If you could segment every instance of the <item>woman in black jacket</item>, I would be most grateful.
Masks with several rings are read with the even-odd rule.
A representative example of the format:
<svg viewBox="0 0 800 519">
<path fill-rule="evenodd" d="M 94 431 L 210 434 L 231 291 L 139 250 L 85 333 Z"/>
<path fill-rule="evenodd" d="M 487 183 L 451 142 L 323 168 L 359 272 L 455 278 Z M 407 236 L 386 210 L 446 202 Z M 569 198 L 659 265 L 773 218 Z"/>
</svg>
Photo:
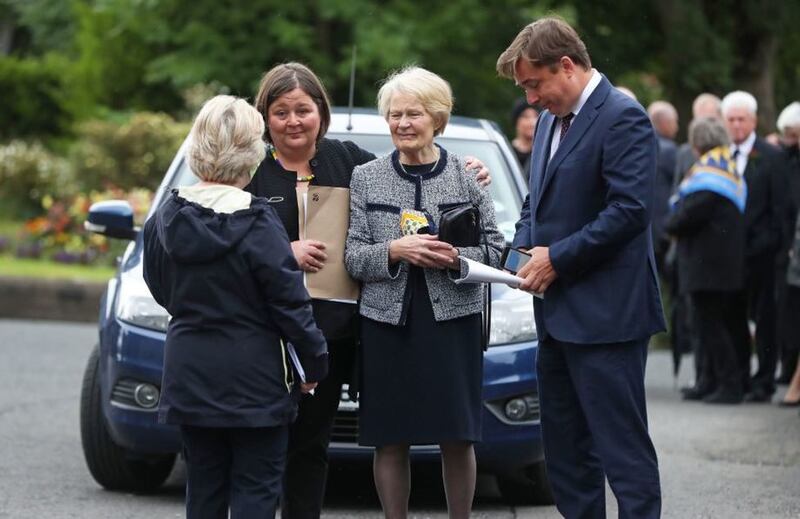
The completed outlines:
<svg viewBox="0 0 800 519">
<path fill-rule="evenodd" d="M 664 230 L 677 238 L 679 292 L 691 295 L 694 325 L 699 334 L 695 353 L 699 370 L 694 387 L 684 394 L 686 399 L 704 401 L 710 403 L 739 403 L 743 399 L 742 375 L 734 341 L 737 325 L 731 317 L 740 315 L 731 306 L 739 301 L 731 296 L 741 290 L 744 282 L 744 240 L 745 232 L 744 211 L 747 192 L 744 178 L 738 175 L 728 149 L 728 137 L 722 123 L 713 118 L 701 118 L 692 122 L 689 129 L 689 141 L 700 158 L 681 185 L 673 213 L 667 219 Z"/>
<path fill-rule="evenodd" d="M 314 322 L 310 302 L 283 226 L 269 203 L 242 190 L 264 155 L 262 140 L 263 121 L 257 111 L 241 99 L 219 95 L 204 104 L 192 128 L 187 154 L 190 167 L 202 182 L 175 190 L 144 226 L 144 278 L 156 301 L 172 315 L 167 333 L 159 420 L 181 426 L 187 470 L 187 517 L 229 517 L 262 517 L 275 516 L 287 449 L 288 425 L 297 415 L 288 343 L 295 348 L 306 378 L 300 389 L 307 393 L 327 374 L 327 352 L 325 340 Z"/>
<path fill-rule="evenodd" d="M 255 195 L 270 199 L 289 237 L 296 260 L 303 271 L 313 273 L 324 268 L 327 258 L 325 242 L 300 238 L 297 193 L 307 190 L 309 185 L 349 188 L 353 168 L 374 159 L 375 155 L 351 142 L 325 138 L 331 119 L 331 109 L 327 92 L 318 77 L 307 67 L 298 63 L 284 63 L 265 72 L 254 104 L 266 122 L 267 155 L 246 190 Z M 356 304 L 313 299 L 314 316 L 325 336 L 330 350 L 330 374 L 316 391 L 314 397 L 303 398 L 300 403 L 298 420 L 290 427 L 289 448 L 280 515 L 285 519 L 315 519 L 320 517 L 325 491 L 328 463 L 327 451 L 331 429 L 344 383 L 351 381 L 355 356 L 356 332 Z M 489 183 L 488 172 L 478 160 L 466 157 L 469 167 L 481 169 L 477 179 Z M 344 248 L 344 237 L 338 247 Z"/>
</svg>

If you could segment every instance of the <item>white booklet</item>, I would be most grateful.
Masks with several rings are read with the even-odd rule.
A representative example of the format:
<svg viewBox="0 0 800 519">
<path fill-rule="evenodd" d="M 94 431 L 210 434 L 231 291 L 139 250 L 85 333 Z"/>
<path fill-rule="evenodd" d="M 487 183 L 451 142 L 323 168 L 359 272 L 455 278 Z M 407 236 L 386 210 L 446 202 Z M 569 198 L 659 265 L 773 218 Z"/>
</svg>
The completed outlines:
<svg viewBox="0 0 800 519">
<path fill-rule="evenodd" d="M 458 284 L 465 283 L 502 283 L 513 287 L 518 288 L 522 280 L 522 278 L 508 272 L 493 268 L 477 261 L 460 257 L 465 275 L 453 281 Z M 543 298 L 543 294 L 530 292 L 536 297 Z"/>
<path fill-rule="evenodd" d="M 287 342 L 286 346 L 291 362 L 297 373 L 302 383 L 306 383 L 306 376 L 303 368 L 296 351 L 292 344 Z M 315 391 L 312 389 L 309 393 L 313 395 Z"/>
</svg>

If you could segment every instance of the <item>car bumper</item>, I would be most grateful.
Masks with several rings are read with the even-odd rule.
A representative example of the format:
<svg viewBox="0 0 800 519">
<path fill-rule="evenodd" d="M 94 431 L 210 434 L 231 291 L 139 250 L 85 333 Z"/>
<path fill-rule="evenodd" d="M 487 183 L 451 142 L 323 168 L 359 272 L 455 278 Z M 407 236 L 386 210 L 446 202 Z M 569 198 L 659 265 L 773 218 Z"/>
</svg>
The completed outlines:
<svg viewBox="0 0 800 519">
<path fill-rule="evenodd" d="M 523 423 L 514 423 L 503 414 L 504 403 L 513 398 L 524 395 L 538 394 L 535 373 L 536 341 L 489 348 L 484 357 L 484 375 L 482 423 L 482 441 L 475 445 L 476 457 L 480 470 L 490 472 L 510 471 L 543 461 L 541 436 L 538 416 Z M 343 391 L 343 399 L 340 406 L 329 451 L 332 460 L 352 461 L 369 460 L 374 448 L 357 445 L 357 404 L 347 401 Z M 412 459 L 416 461 L 434 461 L 439 459 L 439 449 L 436 445 L 411 446 Z"/>
</svg>

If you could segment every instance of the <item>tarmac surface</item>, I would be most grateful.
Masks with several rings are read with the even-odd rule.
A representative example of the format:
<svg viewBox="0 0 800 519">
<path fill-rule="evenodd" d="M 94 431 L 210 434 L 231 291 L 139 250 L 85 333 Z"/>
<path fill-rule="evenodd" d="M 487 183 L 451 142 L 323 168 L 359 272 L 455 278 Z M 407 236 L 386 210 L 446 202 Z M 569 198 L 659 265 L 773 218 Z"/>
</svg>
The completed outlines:
<svg viewBox="0 0 800 519">
<path fill-rule="evenodd" d="M 184 466 L 179 462 L 166 485 L 155 495 L 141 496 L 105 491 L 94 482 L 84 464 L 78 422 L 80 386 L 85 363 L 98 334 L 94 325 L 39 321 L 0 320 L 0 473 L 0 518 L 183 518 Z M 676 387 L 691 380 L 691 361 L 687 356 L 679 382 L 673 381 L 670 354 L 660 351 L 651 353 L 648 364 L 647 381 L 651 433 L 659 455 L 663 495 L 663 518 L 800 519 L 800 417 L 796 408 L 779 408 L 775 403 L 722 406 L 682 402 Z M 383 517 L 372 486 L 369 466 L 333 466 L 324 518 Z M 512 508 L 504 504 L 491 477 L 482 476 L 479 482 L 473 518 L 559 518 L 555 507 Z M 424 467 L 414 469 L 411 516 L 417 518 L 447 518 L 444 498 L 436 468 Z M 609 517 L 616 517 L 616 503 L 609 491 L 607 501 Z"/>
</svg>

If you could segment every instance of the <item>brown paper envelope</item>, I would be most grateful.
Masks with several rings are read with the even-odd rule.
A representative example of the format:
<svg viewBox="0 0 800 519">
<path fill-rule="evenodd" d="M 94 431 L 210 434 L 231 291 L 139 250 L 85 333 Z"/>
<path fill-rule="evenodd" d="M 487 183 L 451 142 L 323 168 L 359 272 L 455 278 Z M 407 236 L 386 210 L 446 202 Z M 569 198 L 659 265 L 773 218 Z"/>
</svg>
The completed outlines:
<svg viewBox="0 0 800 519">
<path fill-rule="evenodd" d="M 350 209 L 349 189 L 343 188 L 311 185 L 308 190 L 305 224 L 305 238 L 325 242 L 327 259 L 323 268 L 319 272 L 306 274 L 306 285 L 311 297 L 319 299 L 350 301 L 354 302 L 358 299 L 359 291 L 357 282 L 350 277 L 346 270 L 344 262 L 344 247 L 348 229 Z"/>
</svg>

